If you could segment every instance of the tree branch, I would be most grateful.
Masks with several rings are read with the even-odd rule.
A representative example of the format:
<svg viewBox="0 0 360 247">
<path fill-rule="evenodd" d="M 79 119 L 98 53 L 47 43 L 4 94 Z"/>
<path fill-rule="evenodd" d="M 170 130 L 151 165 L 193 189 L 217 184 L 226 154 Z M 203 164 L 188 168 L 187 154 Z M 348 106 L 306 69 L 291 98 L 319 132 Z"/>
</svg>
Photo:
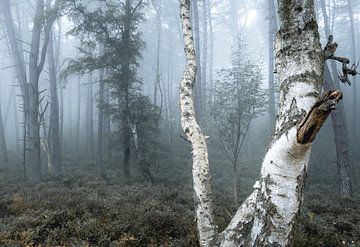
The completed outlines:
<svg viewBox="0 0 360 247">
<path fill-rule="evenodd" d="M 334 91 L 329 91 L 323 94 L 323 96 L 316 103 L 308 113 L 302 122 L 298 127 L 297 132 L 297 141 L 302 144 L 307 144 L 312 142 L 315 138 L 318 132 L 327 118 L 331 111 L 335 109 L 338 102 L 342 97 L 342 93 L 338 90 Z"/>
<path fill-rule="evenodd" d="M 255 212 L 257 195 L 259 191 L 260 187 L 259 181 L 257 181 L 254 186 L 254 190 L 250 196 L 246 199 L 238 209 L 235 215 L 232 219 L 230 223 L 224 231 L 218 235 L 216 242 L 216 246 L 245 246 L 245 242 L 248 237 L 254 218 Z"/>
</svg>

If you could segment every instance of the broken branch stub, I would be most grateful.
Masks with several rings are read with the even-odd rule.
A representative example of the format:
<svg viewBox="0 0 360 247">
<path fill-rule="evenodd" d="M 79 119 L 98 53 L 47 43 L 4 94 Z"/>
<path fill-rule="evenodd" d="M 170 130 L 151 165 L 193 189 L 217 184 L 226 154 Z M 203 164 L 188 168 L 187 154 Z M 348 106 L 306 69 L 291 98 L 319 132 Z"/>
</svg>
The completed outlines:
<svg viewBox="0 0 360 247">
<path fill-rule="evenodd" d="M 324 93 L 321 98 L 315 104 L 305 117 L 302 122 L 299 126 L 297 130 L 297 141 L 301 144 L 308 144 L 312 142 L 315 138 L 318 132 L 329 115 L 332 110 L 336 109 L 337 104 L 340 99 L 342 99 L 342 94 L 340 90 L 336 90 L 334 91 L 329 91 Z"/>
<path fill-rule="evenodd" d="M 330 59 L 332 59 L 342 63 L 342 74 L 338 75 L 339 80 L 343 83 L 348 83 L 346 84 L 351 85 L 351 83 L 349 79 L 349 75 L 356 76 L 354 75 L 358 74 L 356 70 L 359 64 L 360 63 L 354 64 L 349 68 L 348 65 L 350 62 L 349 58 L 343 57 L 339 57 L 335 56 L 336 48 L 337 50 L 338 44 L 335 42 L 333 42 L 333 35 L 329 35 L 327 43 L 324 49 L 324 54 L 325 60 Z"/>
</svg>

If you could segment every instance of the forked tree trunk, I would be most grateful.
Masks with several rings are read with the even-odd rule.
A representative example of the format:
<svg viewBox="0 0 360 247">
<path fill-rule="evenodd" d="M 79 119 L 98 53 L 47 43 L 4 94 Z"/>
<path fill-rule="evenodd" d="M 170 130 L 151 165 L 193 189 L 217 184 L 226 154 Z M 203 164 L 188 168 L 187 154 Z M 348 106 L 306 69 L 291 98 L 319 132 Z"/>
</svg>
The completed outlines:
<svg viewBox="0 0 360 247">
<path fill-rule="evenodd" d="M 185 49 L 187 64 L 181 83 L 180 95 L 181 123 L 184 131 L 192 146 L 194 188 L 196 196 L 197 224 L 201 246 L 291 246 L 291 237 L 296 217 L 299 212 L 302 199 L 311 145 L 321 127 L 341 96 L 341 91 L 332 91 L 325 93 L 319 100 L 319 93 L 322 86 L 323 78 L 324 55 L 321 49 L 315 13 L 313 0 L 278 0 L 279 8 L 280 29 L 276 37 L 276 64 L 280 85 L 280 106 L 273 136 L 273 140 L 263 160 L 260 181 L 255 183 L 253 192 L 240 207 L 228 226 L 221 234 L 217 235 L 213 217 L 213 208 L 211 194 L 208 157 L 206 141 L 195 119 L 192 94 L 192 88 L 196 73 L 196 59 L 193 45 L 191 24 L 189 18 L 189 0 L 181 0 L 181 16 L 183 27 Z"/>
</svg>

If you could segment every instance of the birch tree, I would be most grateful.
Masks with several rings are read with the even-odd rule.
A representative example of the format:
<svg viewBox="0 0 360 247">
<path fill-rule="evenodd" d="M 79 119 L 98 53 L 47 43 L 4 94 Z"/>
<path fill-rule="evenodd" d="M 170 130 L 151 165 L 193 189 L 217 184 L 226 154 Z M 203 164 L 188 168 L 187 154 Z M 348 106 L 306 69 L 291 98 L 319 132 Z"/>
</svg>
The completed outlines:
<svg viewBox="0 0 360 247">
<path fill-rule="evenodd" d="M 254 190 L 239 208 L 228 226 L 223 232 L 218 234 L 214 221 L 211 187 L 210 183 L 209 166 L 206 139 L 197 123 L 194 111 L 192 87 L 196 76 L 196 58 L 193 41 L 191 24 L 189 16 L 190 0 L 181 0 L 180 7 L 180 15 L 182 22 L 186 60 L 186 67 L 181 81 L 180 92 L 181 125 L 192 147 L 193 167 L 193 179 L 195 195 L 197 223 L 200 246 L 291 246 L 291 242 L 293 227 L 301 205 L 312 143 L 321 127 L 342 96 L 340 91 L 329 91 L 320 96 L 320 90 L 322 86 L 325 56 L 321 48 L 313 0 L 278 0 L 280 28 L 276 35 L 275 48 L 276 59 L 275 64 L 280 86 L 280 105 L 271 144 L 263 160 L 260 178 L 254 185 Z"/>
</svg>

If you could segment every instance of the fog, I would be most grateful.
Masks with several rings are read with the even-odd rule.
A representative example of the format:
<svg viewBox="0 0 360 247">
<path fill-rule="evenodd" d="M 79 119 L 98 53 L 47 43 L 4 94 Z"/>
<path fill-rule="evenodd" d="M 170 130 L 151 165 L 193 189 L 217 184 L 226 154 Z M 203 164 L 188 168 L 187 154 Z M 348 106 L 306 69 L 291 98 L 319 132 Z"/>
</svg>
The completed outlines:
<svg viewBox="0 0 360 247">
<path fill-rule="evenodd" d="M 0 217 L 0 246 L 199 246 L 199 238 L 195 210 L 198 203 L 193 163 L 196 155 L 191 138 L 181 125 L 180 99 L 181 83 L 186 63 L 179 0 L 1 0 L 0 7 Z M 259 179 L 264 157 L 278 137 L 275 122 L 281 120 L 282 71 L 277 71 L 281 63 L 281 52 L 275 48 L 275 41 L 281 43 L 284 36 L 276 33 L 280 27 L 284 27 L 277 0 L 191 0 L 191 17 L 193 38 L 196 54 L 197 73 L 192 93 L 195 106 L 195 118 L 206 139 L 216 226 L 219 232 L 225 229 L 241 204 L 252 192 L 255 181 Z M 305 169 L 306 184 L 302 198 L 303 203 L 292 234 L 294 246 L 360 246 L 359 179 L 360 175 L 359 80 L 356 70 L 360 60 L 360 5 L 358 1 L 314 0 L 318 34 L 322 48 L 337 43 L 336 52 L 328 56 L 321 93 L 337 89 L 342 92 L 342 99 L 326 120 L 313 142 L 310 160 Z M 330 34 L 334 37 L 333 43 L 327 41 Z M 298 58 L 305 64 L 305 55 Z"/>
</svg>

